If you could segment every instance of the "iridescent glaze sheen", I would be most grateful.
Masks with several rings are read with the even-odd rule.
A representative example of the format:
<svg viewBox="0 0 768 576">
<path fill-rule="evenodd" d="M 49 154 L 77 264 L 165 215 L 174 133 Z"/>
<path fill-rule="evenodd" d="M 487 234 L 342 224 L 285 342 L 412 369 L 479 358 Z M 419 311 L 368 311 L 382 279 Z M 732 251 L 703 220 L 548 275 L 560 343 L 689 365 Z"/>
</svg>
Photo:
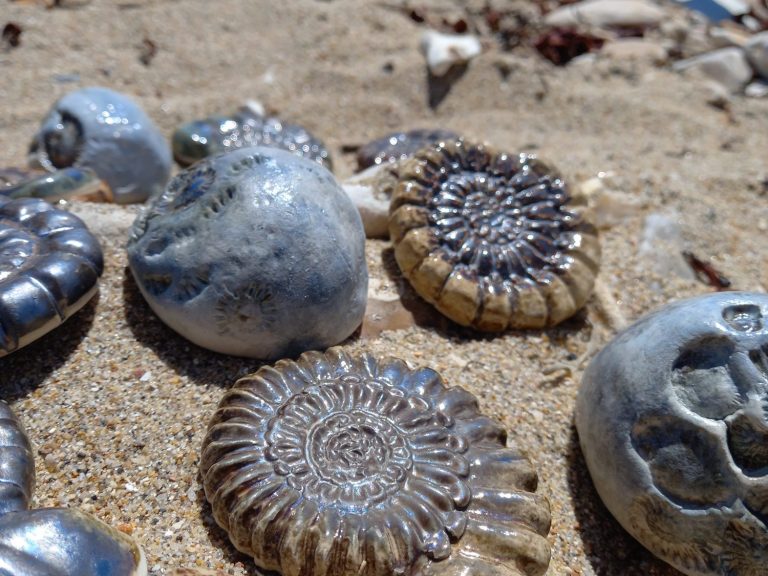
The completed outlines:
<svg viewBox="0 0 768 576">
<path fill-rule="evenodd" d="M 244 147 L 261 146 L 283 149 L 316 162 L 331 170 L 332 166 L 329 153 L 322 142 L 301 126 L 287 123 L 273 116 L 265 116 L 250 107 L 245 106 L 230 116 L 214 116 L 182 125 L 174 133 L 172 140 L 174 159 L 184 168 L 206 157 Z"/>
<path fill-rule="evenodd" d="M 69 93 L 56 102 L 44 120 L 30 147 L 30 164 L 52 171 L 70 166 L 93 169 L 99 177 L 107 183 L 114 195 L 115 202 L 122 203 L 142 202 L 151 196 L 161 192 L 170 175 L 171 155 L 167 142 L 151 120 L 139 106 L 123 94 L 102 87 L 90 87 Z"/>
<path fill-rule="evenodd" d="M 439 374 L 427 368 L 411 370 L 401 359 L 378 360 L 368 354 L 349 354 L 335 347 L 326 353 L 306 352 L 296 362 L 283 360 L 239 381 L 224 397 L 210 424 L 202 451 L 201 470 L 206 494 L 216 519 L 238 549 L 253 556 L 258 567 L 288 576 L 311 574 L 318 576 L 464 576 L 471 573 L 504 576 L 541 575 L 546 571 L 550 554 L 546 537 L 550 522 L 548 500 L 535 494 L 537 477 L 528 460 L 506 444 L 506 431 L 480 413 L 476 399 L 462 388 L 446 388 Z"/>
<path fill-rule="evenodd" d="M 422 149 L 399 171 L 399 181 L 391 200 L 389 229 L 399 267 L 418 293 L 441 312 L 459 324 L 485 331 L 551 326 L 565 320 L 583 306 L 591 292 L 599 266 L 600 249 L 595 228 L 569 205 L 570 197 L 563 179 L 543 162 L 528 154 L 511 155 L 495 152 L 488 147 L 457 140 Z"/>
<path fill-rule="evenodd" d="M 98 242 L 79 218 L 67 212 L 56 209 L 45 201 L 37 199 L 7 199 L 0 194 L 0 358 L 30 343 L 59 325 L 83 307 L 96 293 L 98 280 L 103 268 L 103 256 Z"/>
<path fill-rule="evenodd" d="M 96 174 L 92 169 L 70 167 L 61 169 L 51 173 L 38 174 L 5 187 L 0 187 L 0 194 L 12 198 L 38 198 L 51 202 L 75 199 L 97 201 L 112 201 L 113 197 L 110 189 Z"/>
</svg>

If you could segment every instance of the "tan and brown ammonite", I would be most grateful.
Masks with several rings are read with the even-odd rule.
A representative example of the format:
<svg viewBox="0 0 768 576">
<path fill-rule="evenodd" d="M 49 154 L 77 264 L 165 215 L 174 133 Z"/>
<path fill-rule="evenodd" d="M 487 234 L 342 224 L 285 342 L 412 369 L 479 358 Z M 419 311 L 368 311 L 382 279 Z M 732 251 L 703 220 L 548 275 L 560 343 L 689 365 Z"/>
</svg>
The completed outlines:
<svg viewBox="0 0 768 576">
<path fill-rule="evenodd" d="M 400 181 L 391 199 L 389 229 L 399 267 L 418 293 L 454 322 L 483 331 L 500 331 L 510 328 L 535 328 L 555 325 L 568 318 L 584 305 L 592 290 L 600 261 L 600 249 L 596 229 L 569 205 L 570 197 L 564 180 L 550 167 L 532 155 L 496 153 L 486 145 L 474 145 L 460 139 L 428 147 L 417 153 L 401 171 Z"/>
<path fill-rule="evenodd" d="M 326 353 L 306 352 L 296 361 L 282 360 L 238 381 L 222 400 L 210 424 L 202 451 L 201 470 L 207 499 L 211 502 L 215 518 L 239 550 L 253 556 L 258 567 L 288 576 L 439 576 L 531 576 L 545 574 L 551 556 L 546 536 L 550 525 L 549 501 L 535 493 L 537 476 L 528 459 L 506 444 L 506 431 L 479 412 L 476 398 L 460 387 L 446 388 L 438 372 L 425 368 L 411 370 L 401 359 L 378 360 L 368 354 L 353 355 L 335 347 Z"/>
</svg>

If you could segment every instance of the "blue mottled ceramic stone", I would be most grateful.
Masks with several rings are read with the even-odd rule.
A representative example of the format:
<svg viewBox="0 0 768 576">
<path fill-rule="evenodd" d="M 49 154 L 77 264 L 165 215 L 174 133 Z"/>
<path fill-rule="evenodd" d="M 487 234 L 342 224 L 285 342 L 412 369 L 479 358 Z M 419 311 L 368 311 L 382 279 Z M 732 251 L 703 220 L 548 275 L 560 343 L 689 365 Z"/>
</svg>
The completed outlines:
<svg viewBox="0 0 768 576">
<path fill-rule="evenodd" d="M 592 360 L 583 377 L 576 408 L 576 424 L 584 457 L 599 495 L 622 526 L 652 552 L 688 576 L 754 576 L 765 573 L 768 562 L 768 332 L 768 294 L 724 291 L 677 302 L 643 318 L 619 335 Z"/>
<path fill-rule="evenodd" d="M 160 132 L 142 109 L 125 95 L 106 88 L 92 87 L 70 92 L 56 102 L 44 120 L 31 145 L 30 163 L 52 171 L 70 166 L 92 168 L 110 187 L 117 203 L 141 202 L 162 191 L 170 176 L 171 156 L 170 148 Z"/>
<path fill-rule="evenodd" d="M 242 149 L 201 161 L 172 179 L 164 193 L 153 200 L 134 224 L 128 247 L 130 268 L 149 305 L 166 324 L 196 344 L 222 353 L 268 359 L 295 355 L 305 350 L 326 348 L 347 338 L 361 323 L 366 300 L 368 278 L 364 250 L 365 237 L 360 216 L 331 173 L 317 163 L 274 148 L 255 147 Z"/>
</svg>

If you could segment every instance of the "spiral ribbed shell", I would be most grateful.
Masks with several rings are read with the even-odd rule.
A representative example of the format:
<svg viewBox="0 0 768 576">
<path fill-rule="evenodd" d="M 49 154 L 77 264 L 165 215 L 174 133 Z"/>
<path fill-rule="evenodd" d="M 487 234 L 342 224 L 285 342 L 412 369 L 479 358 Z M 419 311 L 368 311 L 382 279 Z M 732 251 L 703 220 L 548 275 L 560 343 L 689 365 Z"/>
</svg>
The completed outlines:
<svg viewBox="0 0 768 576">
<path fill-rule="evenodd" d="M 441 143 L 418 152 L 400 172 L 400 181 L 391 199 L 389 228 L 399 267 L 418 293 L 441 312 L 459 324 L 487 331 L 555 325 L 569 317 L 583 306 L 591 292 L 599 266 L 600 250 L 596 230 L 569 206 L 570 197 L 564 182 L 551 168 L 533 156 L 496 153 L 487 147 L 456 140 Z"/>
<path fill-rule="evenodd" d="M 212 504 L 214 516 L 238 549 L 253 556 L 259 567 L 289 576 L 426 575 L 457 576 L 472 573 L 536 576 L 545 573 L 550 556 L 546 536 L 550 524 L 547 500 L 534 494 L 537 478 L 528 460 L 506 445 L 506 431 L 479 412 L 476 399 L 462 388 L 446 388 L 439 374 L 427 368 L 411 370 L 403 361 L 390 358 L 379 361 L 367 354 L 351 355 L 336 347 L 323 354 L 309 351 L 295 362 L 283 360 L 241 380 L 224 397 L 211 422 L 203 447 L 201 469 L 207 498 Z"/>
</svg>

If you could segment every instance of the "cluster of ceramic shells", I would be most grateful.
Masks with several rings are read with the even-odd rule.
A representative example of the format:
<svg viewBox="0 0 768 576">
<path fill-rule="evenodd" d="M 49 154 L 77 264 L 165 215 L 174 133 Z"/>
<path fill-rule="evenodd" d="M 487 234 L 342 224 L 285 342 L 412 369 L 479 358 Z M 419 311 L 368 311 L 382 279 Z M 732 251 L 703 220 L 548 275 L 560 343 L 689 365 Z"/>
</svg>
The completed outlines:
<svg viewBox="0 0 768 576">
<path fill-rule="evenodd" d="M 445 141 L 417 152 L 399 171 L 399 181 L 391 200 L 389 229 L 399 267 L 419 295 L 457 323 L 485 331 L 500 331 L 510 328 L 539 328 L 560 323 L 582 307 L 591 293 L 600 262 L 600 247 L 595 228 L 569 205 L 570 198 L 565 182 L 552 168 L 530 154 L 511 155 L 496 152 L 488 146 L 472 144 L 460 139 Z"/>
<path fill-rule="evenodd" d="M 253 556 L 258 567 L 291 576 L 313 573 L 319 576 L 461 575 L 476 573 L 512 576 L 539 576 L 547 570 L 550 552 L 546 538 L 550 522 L 548 500 L 535 494 L 537 477 L 528 460 L 506 444 L 506 431 L 479 412 L 476 399 L 460 387 L 447 388 L 438 373 L 426 368 L 412 370 L 400 359 L 376 359 L 368 354 L 352 355 L 336 347 L 325 353 L 307 352 L 296 361 L 282 360 L 238 381 L 224 397 L 211 421 L 202 451 L 201 470 L 206 494 L 216 519 L 238 549 Z"/>
</svg>

